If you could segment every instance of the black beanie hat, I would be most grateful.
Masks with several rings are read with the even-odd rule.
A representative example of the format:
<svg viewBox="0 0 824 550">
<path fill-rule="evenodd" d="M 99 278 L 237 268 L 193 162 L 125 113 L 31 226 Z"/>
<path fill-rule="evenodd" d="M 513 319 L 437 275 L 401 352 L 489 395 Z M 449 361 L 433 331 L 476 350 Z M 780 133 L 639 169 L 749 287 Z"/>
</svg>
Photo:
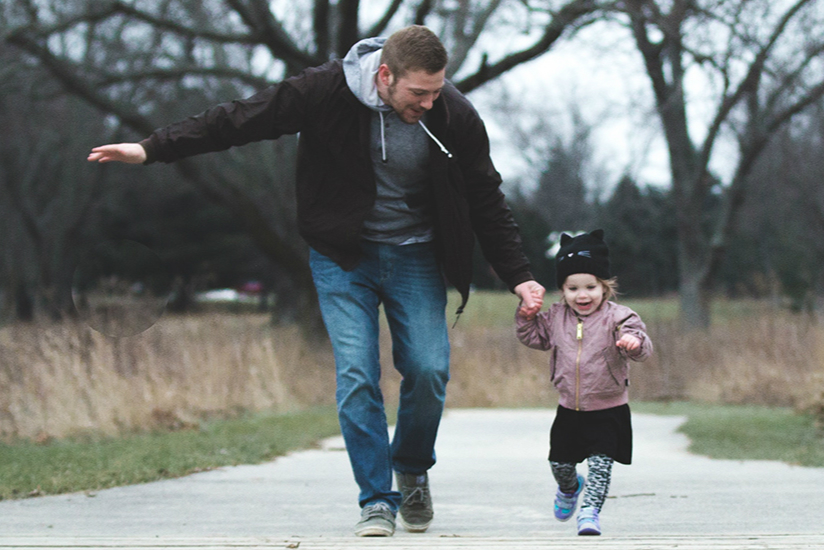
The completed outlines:
<svg viewBox="0 0 824 550">
<path fill-rule="evenodd" d="M 609 267 L 608 248 L 603 238 L 605 233 L 601 228 L 587 234 L 583 234 L 573 237 L 565 233 L 561 234 L 560 248 L 556 256 L 556 277 L 557 287 L 561 289 L 567 277 L 572 274 L 583 273 L 591 274 L 605 281 L 611 277 Z"/>
</svg>

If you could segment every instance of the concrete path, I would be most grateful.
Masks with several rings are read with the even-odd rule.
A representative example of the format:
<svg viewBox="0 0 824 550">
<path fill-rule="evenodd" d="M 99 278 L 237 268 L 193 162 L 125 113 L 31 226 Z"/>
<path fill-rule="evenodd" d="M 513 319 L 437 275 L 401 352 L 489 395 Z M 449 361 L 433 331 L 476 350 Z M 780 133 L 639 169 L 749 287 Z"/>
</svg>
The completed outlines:
<svg viewBox="0 0 824 550">
<path fill-rule="evenodd" d="M 803 468 L 774 462 L 713 460 L 687 453 L 687 438 L 674 432 L 683 419 L 634 414 L 635 449 L 633 466 L 615 466 L 611 493 L 602 513 L 602 538 L 576 537 L 574 521 L 559 523 L 552 516 L 552 500 L 555 488 L 546 459 L 552 410 L 449 410 L 443 421 L 437 447 L 438 463 L 430 473 L 436 518 L 428 533 L 413 535 L 400 530 L 390 539 L 359 539 L 350 534 L 360 512 L 356 504 L 357 493 L 341 438 L 326 440 L 320 449 L 298 452 L 266 464 L 225 468 L 172 480 L 95 492 L 0 502 L 0 548 L 294 548 L 309 549 L 356 548 L 477 548 L 481 549 L 546 548 L 652 549 L 755 548 L 824 548 L 824 469 Z"/>
</svg>

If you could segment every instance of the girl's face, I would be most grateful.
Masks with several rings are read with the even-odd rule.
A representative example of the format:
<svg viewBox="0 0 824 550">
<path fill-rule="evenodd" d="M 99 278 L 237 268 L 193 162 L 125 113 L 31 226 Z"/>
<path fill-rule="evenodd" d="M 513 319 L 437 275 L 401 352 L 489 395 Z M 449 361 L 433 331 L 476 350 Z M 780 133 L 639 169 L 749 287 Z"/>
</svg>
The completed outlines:
<svg viewBox="0 0 824 550">
<path fill-rule="evenodd" d="M 603 286 L 594 275 L 582 273 L 568 276 L 562 288 L 564 298 L 567 304 L 580 316 L 586 316 L 595 311 L 599 308 L 604 298 L 605 290 Z"/>
</svg>

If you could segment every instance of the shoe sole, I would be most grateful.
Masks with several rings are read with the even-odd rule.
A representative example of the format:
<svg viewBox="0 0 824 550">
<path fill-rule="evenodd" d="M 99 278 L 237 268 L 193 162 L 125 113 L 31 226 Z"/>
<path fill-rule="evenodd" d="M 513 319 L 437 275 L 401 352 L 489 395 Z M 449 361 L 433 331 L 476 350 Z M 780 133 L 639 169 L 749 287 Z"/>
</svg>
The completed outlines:
<svg viewBox="0 0 824 550">
<path fill-rule="evenodd" d="M 579 536 L 600 536 L 601 532 L 595 529 L 590 528 L 581 529 L 578 533 Z"/>
<path fill-rule="evenodd" d="M 388 537 L 394 535 L 394 530 L 389 530 L 384 528 L 376 527 L 369 527 L 364 529 L 356 530 L 354 535 L 361 537 Z"/>
<path fill-rule="evenodd" d="M 406 531 L 414 533 L 423 533 L 428 529 L 432 522 L 432 520 L 424 524 L 412 524 L 405 522 L 400 514 L 398 517 L 398 522 Z"/>
</svg>

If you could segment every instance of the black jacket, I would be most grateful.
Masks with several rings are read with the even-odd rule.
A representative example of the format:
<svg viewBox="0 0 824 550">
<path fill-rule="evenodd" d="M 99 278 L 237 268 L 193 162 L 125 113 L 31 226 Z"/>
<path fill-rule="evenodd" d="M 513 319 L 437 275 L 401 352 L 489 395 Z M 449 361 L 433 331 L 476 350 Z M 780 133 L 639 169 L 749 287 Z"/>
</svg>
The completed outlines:
<svg viewBox="0 0 824 550">
<path fill-rule="evenodd" d="M 158 130 L 141 143 L 147 151 L 147 162 L 172 162 L 180 158 L 300 132 L 297 171 L 297 203 L 299 232 L 310 246 L 333 260 L 346 270 L 353 269 L 361 257 L 360 236 L 363 222 L 375 203 L 376 187 L 369 150 L 371 110 L 358 101 L 346 84 L 340 59 L 308 69 L 247 99 L 219 105 L 200 114 Z M 499 188 L 501 180 L 490 159 L 488 137 L 483 123 L 473 105 L 448 81 L 428 116 L 428 127 L 452 155 L 451 159 L 431 140 L 431 187 L 437 250 L 447 278 L 461 293 L 464 305 L 468 297 L 472 274 L 474 241 L 476 235 L 487 260 L 510 289 L 533 278 L 529 270 L 529 263 L 522 250 L 518 228 Z"/>
</svg>

